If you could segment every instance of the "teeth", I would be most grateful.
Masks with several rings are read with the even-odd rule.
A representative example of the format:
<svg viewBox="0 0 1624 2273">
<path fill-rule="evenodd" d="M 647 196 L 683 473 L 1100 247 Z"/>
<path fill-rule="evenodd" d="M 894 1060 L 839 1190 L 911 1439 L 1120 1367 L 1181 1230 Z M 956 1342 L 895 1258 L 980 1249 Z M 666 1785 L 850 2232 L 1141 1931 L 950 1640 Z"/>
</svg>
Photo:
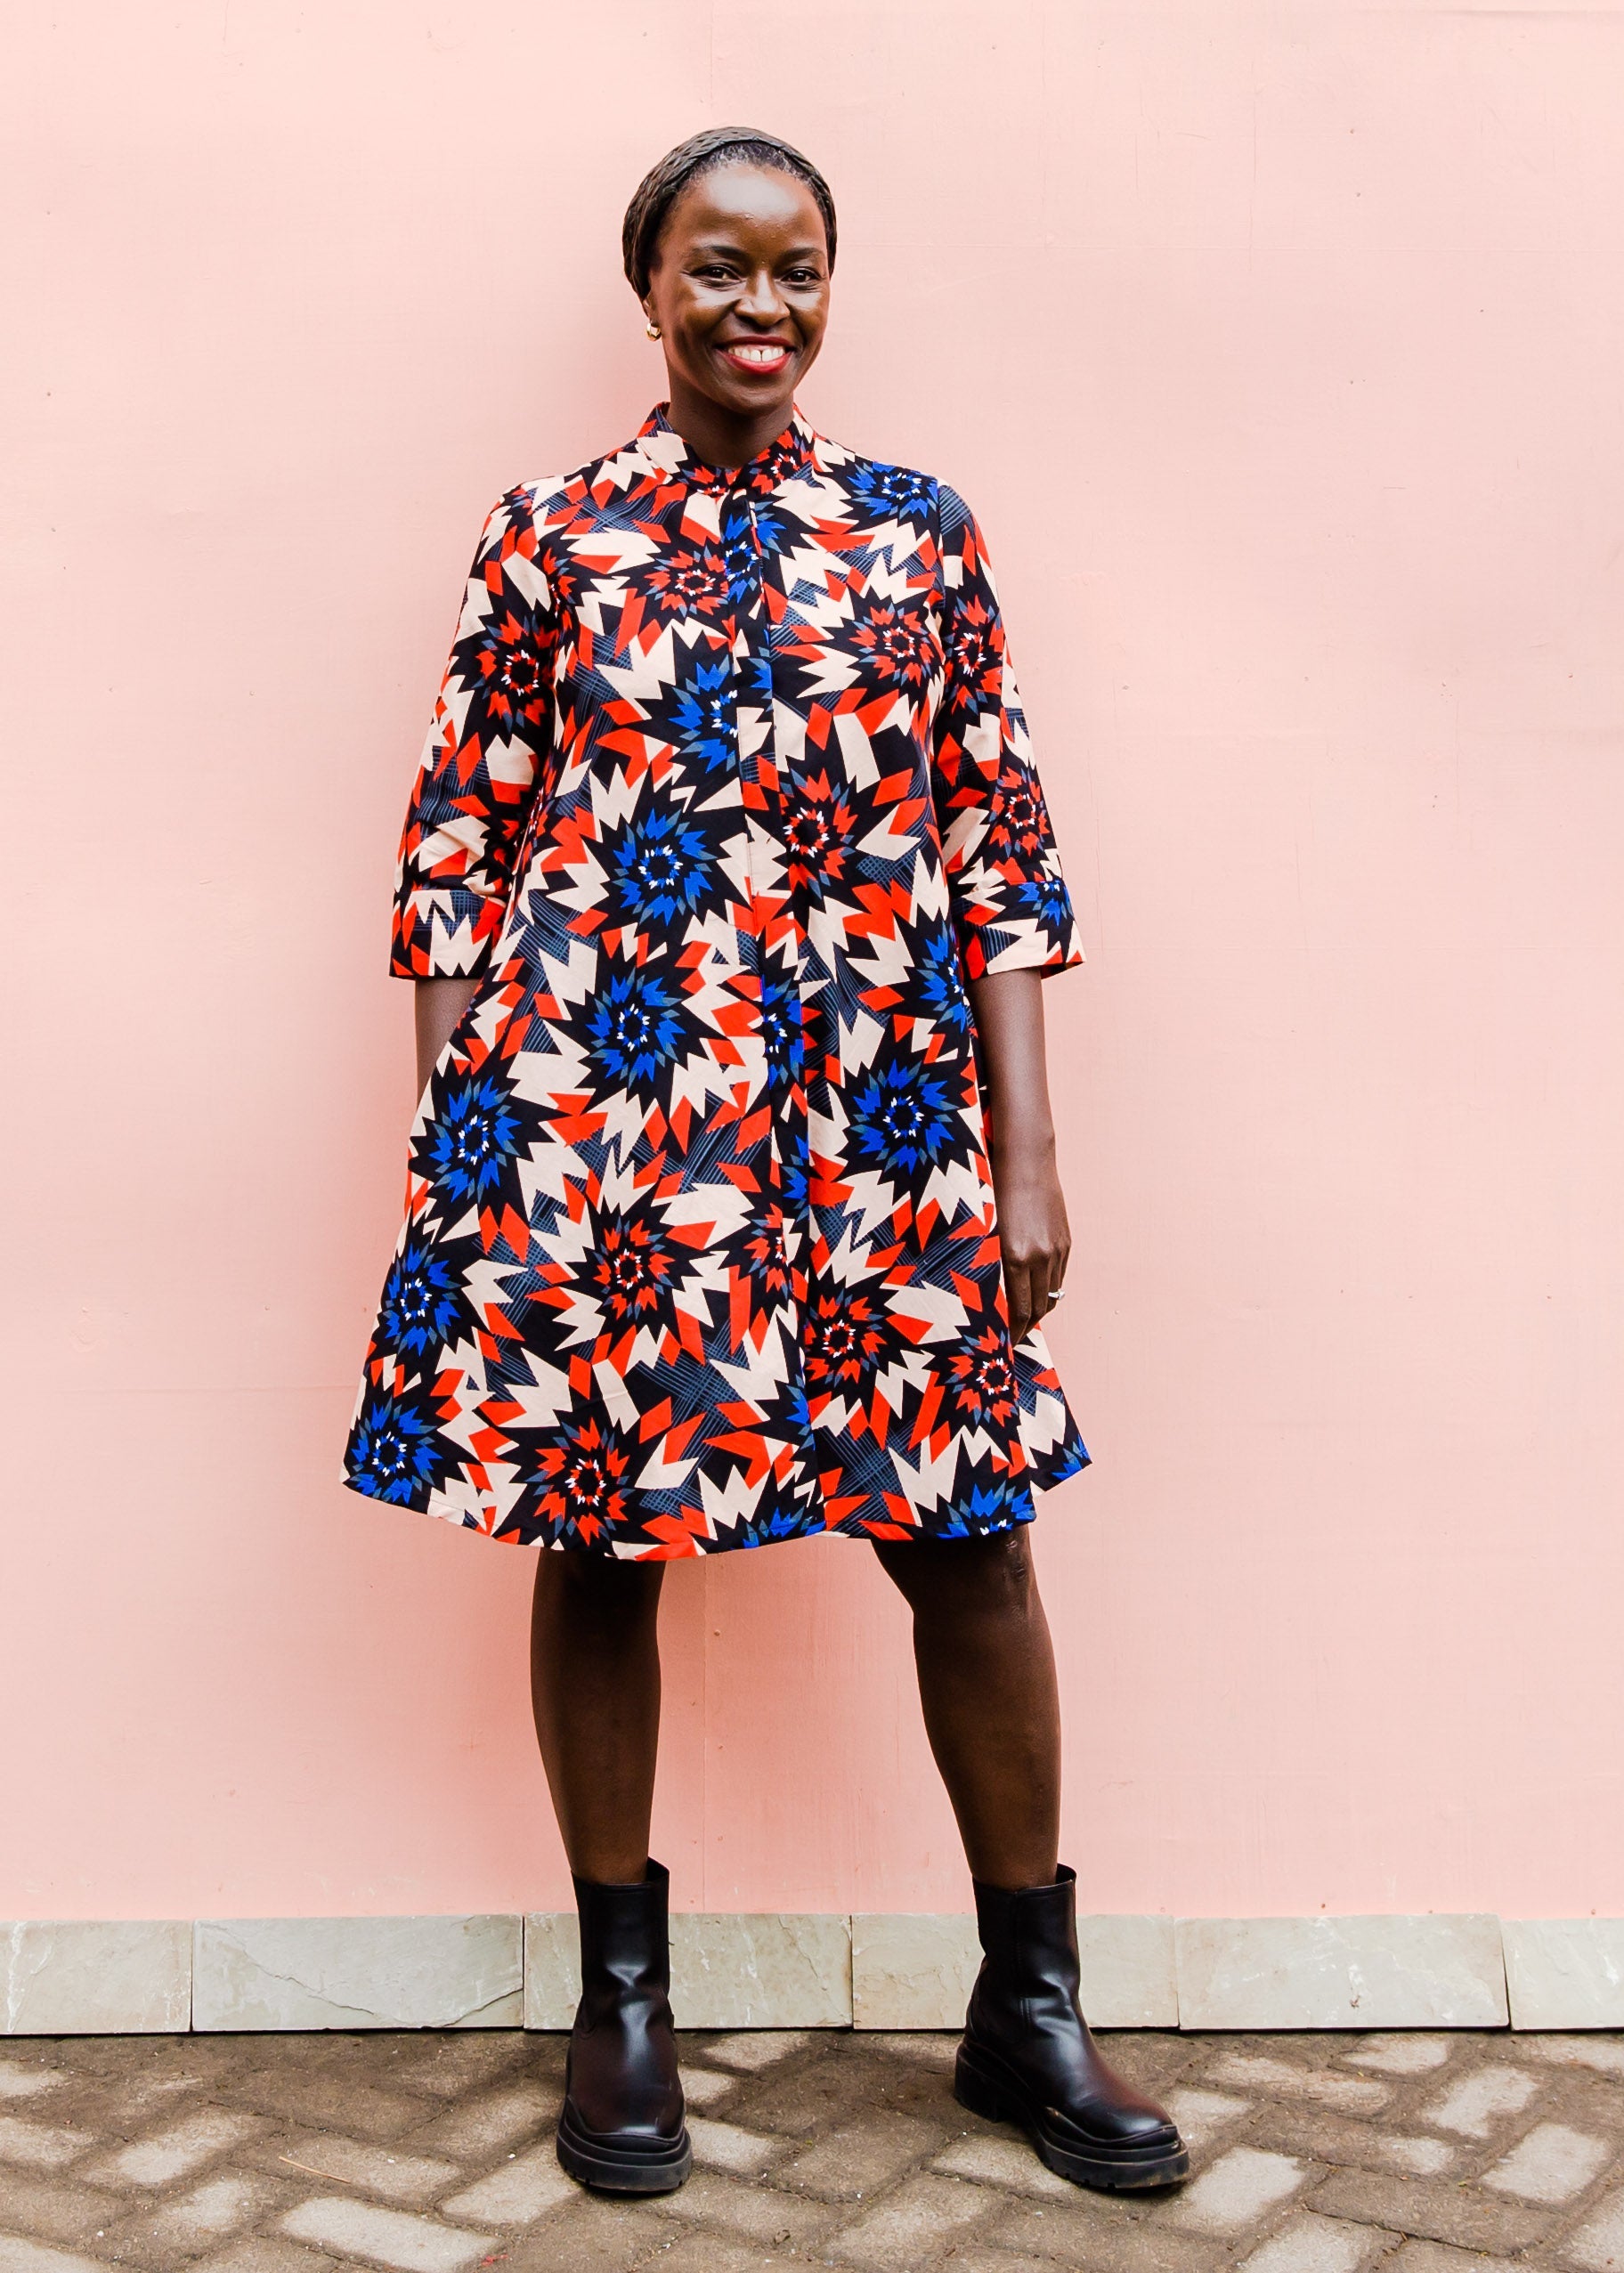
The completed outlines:
<svg viewBox="0 0 1624 2273">
<path fill-rule="evenodd" d="M 728 352 L 737 358 L 758 364 L 775 362 L 784 358 L 786 352 L 781 345 L 757 346 L 733 346 Z"/>
</svg>

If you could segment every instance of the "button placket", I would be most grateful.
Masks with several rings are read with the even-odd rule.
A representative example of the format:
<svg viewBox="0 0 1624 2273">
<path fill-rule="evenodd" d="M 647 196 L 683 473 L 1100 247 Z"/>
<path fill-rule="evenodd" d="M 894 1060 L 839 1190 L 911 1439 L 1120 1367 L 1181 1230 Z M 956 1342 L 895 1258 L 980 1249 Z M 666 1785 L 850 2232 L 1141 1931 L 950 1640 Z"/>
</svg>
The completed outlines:
<svg viewBox="0 0 1624 2273">
<path fill-rule="evenodd" d="M 759 721 L 748 755 L 740 734 L 740 772 L 746 821 L 747 867 L 751 894 L 749 963 L 759 983 L 762 1051 L 767 1055 L 766 999 L 770 972 L 761 882 L 775 873 L 767 836 L 769 801 L 782 824 L 782 799 L 776 754 L 768 617 L 764 591 L 766 572 L 754 498 L 735 489 L 724 505 L 723 528 L 729 546 L 748 532 L 751 555 L 750 589 L 733 622 L 735 686 L 759 712 Z M 775 1106 L 771 1097 L 771 1062 L 766 1070 L 768 1086 L 767 1141 L 786 1254 L 793 1267 L 803 1269 L 809 1226 L 789 1208 L 781 1111 L 792 1116 L 790 1138 L 800 1137 L 800 1151 L 805 1152 L 804 1068 L 792 1073 L 791 1089 L 804 1100 L 799 1109 L 789 1097 Z M 756 856 L 759 846 L 766 856 L 759 863 Z"/>
</svg>

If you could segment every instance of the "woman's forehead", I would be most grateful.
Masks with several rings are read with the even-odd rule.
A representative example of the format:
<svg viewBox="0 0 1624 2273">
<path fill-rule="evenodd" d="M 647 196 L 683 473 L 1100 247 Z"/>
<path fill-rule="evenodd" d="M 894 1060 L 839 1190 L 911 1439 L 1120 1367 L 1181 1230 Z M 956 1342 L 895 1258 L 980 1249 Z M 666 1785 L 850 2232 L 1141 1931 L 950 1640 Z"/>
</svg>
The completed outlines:
<svg viewBox="0 0 1624 2273">
<path fill-rule="evenodd" d="M 686 184 L 673 203 L 667 222 L 667 231 L 679 233 L 686 239 L 714 234 L 732 237 L 742 228 L 798 231 L 805 236 L 809 249 L 824 250 L 825 233 L 820 208 L 807 184 L 784 170 L 740 160 L 708 170 Z"/>
</svg>

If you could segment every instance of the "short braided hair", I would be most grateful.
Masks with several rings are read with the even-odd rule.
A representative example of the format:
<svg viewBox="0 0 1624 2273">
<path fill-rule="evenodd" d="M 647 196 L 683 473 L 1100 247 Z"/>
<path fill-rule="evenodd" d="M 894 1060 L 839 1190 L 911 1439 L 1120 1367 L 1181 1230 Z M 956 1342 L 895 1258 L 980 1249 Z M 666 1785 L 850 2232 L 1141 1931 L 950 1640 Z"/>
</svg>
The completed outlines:
<svg viewBox="0 0 1624 2273">
<path fill-rule="evenodd" d="M 642 179 L 625 213 L 622 230 L 623 264 L 628 278 L 640 300 L 648 293 L 651 267 L 663 225 L 678 196 L 693 181 L 723 165 L 737 161 L 769 167 L 800 179 L 811 192 L 824 220 L 830 270 L 833 268 L 836 248 L 836 215 L 832 194 L 823 175 L 803 154 L 780 137 L 758 130 L 738 127 L 718 127 L 697 134 L 669 151 Z"/>
</svg>

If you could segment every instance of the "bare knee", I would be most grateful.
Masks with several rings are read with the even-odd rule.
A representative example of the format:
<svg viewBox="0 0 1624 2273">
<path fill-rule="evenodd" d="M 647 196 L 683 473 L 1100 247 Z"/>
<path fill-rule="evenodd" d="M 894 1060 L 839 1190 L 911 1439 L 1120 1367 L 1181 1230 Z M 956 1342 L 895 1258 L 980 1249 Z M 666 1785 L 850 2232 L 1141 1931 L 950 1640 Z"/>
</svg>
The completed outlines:
<svg viewBox="0 0 1624 2273">
<path fill-rule="evenodd" d="M 881 1565 L 909 1603 L 917 1621 L 1020 1622 L 1031 1617 L 1039 1602 L 1036 1575 L 1026 1524 L 1011 1530 L 972 1539 L 874 1543 Z"/>
</svg>

